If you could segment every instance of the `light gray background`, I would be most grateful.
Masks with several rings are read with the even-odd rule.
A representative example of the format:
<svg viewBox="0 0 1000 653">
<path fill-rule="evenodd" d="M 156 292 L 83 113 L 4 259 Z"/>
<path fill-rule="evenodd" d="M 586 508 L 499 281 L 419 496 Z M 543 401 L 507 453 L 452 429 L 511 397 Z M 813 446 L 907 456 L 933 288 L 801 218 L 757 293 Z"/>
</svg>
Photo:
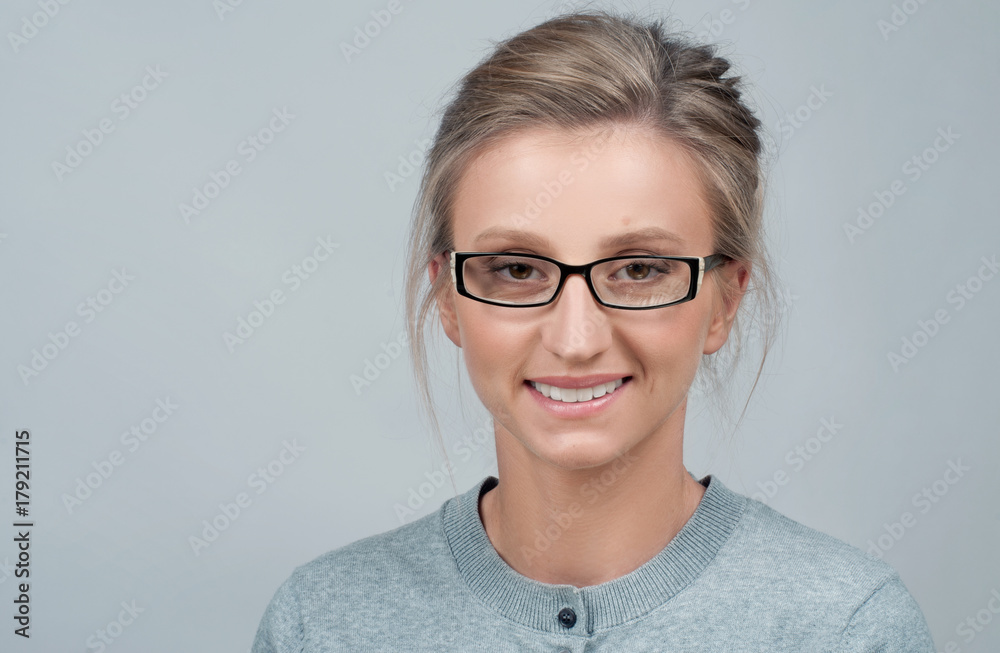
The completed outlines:
<svg viewBox="0 0 1000 653">
<path fill-rule="evenodd" d="M 16 50 L 8 34 L 0 46 L 3 81 L 0 243 L 2 370 L 0 377 L 0 562 L 0 649 L 25 651 L 88 650 L 87 640 L 119 615 L 124 600 L 144 610 L 110 647 L 110 651 L 245 651 L 266 605 L 292 568 L 336 547 L 401 525 L 396 509 L 443 463 L 419 414 L 406 350 L 358 395 L 350 380 L 402 333 L 402 258 L 419 171 L 390 189 L 385 178 L 433 132 L 451 84 L 483 56 L 491 44 L 574 4 L 549 2 L 410 2 L 348 63 L 340 50 L 387 2 L 244 2 L 222 16 L 209 0 L 150 3 L 71 1 Z M 705 411 L 691 410 L 685 461 L 696 476 L 714 472 L 733 489 L 752 495 L 779 471 L 788 476 L 767 503 L 790 517 L 866 550 L 908 511 L 916 521 L 885 553 L 927 614 L 939 650 L 995 651 L 1000 645 L 1000 615 L 989 611 L 990 592 L 1000 590 L 997 363 L 1000 281 L 986 280 L 961 308 L 947 297 L 999 252 L 996 4 L 983 1 L 836 2 L 716 0 L 630 5 L 645 14 L 671 10 L 680 25 L 722 43 L 744 74 L 779 155 L 772 173 L 768 217 L 786 298 L 786 336 L 732 446 Z M 491 435 L 473 456 L 458 455 L 461 439 L 477 440 L 488 416 L 442 346 L 436 380 L 449 452 L 462 491 L 496 469 Z M 13 453 L 16 429 L 31 430 L 32 624 L 30 642 L 13 635 Z M 232 158 L 243 169 L 201 214 L 186 222 L 177 208 Z M 230 352 L 222 337 L 278 287 L 287 298 L 247 341 Z M 197 556 L 188 540 L 242 491 L 253 502 Z M 852 243 L 843 228 L 898 178 L 907 190 Z M 51 166 L 106 117 L 116 128 L 61 180 Z M 63 497 L 117 449 L 124 461 L 81 505 L 68 510 Z M 250 163 L 236 149 L 284 107 L 295 117 Z M 41 372 L 25 381 L 19 371 L 72 319 L 81 329 Z M 896 371 L 887 357 L 941 308 L 949 319 Z M 294 293 L 282 275 L 312 253 L 320 236 L 340 245 Z M 135 279 L 88 323 L 77 308 L 124 268 Z M 120 437 L 169 398 L 178 408 L 133 452 Z M 249 477 L 295 439 L 304 449 L 261 494 Z M 902 168 L 949 128 L 960 137 L 915 181 Z M 125 119 L 112 102 L 141 83 L 148 65 L 168 74 Z M 814 436 L 825 418 L 844 425 L 798 470 L 785 457 Z M 19 33 L 41 8 L 36 1 L 11 0 L 0 9 L 2 31 Z M 912 498 L 943 478 L 951 460 L 971 468 L 923 513 Z M 413 513 L 423 517 L 453 494 L 446 483 Z M 985 624 L 970 642 L 955 627 L 976 614 Z M 905 6 L 906 23 L 884 36 L 878 25 Z M 778 123 L 797 110 L 806 118 L 789 139 Z M 806 108 L 815 87 L 830 96 Z"/>
</svg>

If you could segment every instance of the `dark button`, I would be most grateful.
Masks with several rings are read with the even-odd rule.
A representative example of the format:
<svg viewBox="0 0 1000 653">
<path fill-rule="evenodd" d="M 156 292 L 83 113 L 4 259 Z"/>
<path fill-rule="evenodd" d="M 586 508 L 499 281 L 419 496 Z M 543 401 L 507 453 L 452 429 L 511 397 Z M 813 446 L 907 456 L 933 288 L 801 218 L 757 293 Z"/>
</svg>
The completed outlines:
<svg viewBox="0 0 1000 653">
<path fill-rule="evenodd" d="M 557 614 L 561 624 L 567 628 L 572 628 L 576 622 L 576 615 L 573 609 L 569 608 L 564 608 Z"/>
</svg>

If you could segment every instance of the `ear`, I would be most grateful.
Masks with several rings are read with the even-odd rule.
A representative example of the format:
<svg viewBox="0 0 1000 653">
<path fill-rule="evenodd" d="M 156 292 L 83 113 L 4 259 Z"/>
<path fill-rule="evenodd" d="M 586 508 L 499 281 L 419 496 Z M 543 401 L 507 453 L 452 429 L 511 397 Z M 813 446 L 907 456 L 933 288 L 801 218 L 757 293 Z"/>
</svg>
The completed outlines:
<svg viewBox="0 0 1000 653">
<path fill-rule="evenodd" d="M 718 292 L 715 296 L 713 304 L 713 313 L 705 341 L 703 354 L 713 354 L 722 347 L 728 339 L 738 308 L 747 288 L 750 276 L 751 267 L 749 263 L 734 260 L 730 260 L 715 269 Z"/>
<path fill-rule="evenodd" d="M 461 348 L 461 341 L 454 301 L 456 292 L 450 278 L 450 260 L 448 252 L 443 252 L 428 263 L 428 273 L 432 287 L 441 274 L 448 275 L 442 286 L 437 292 L 436 301 L 442 326 L 449 339 L 457 346 Z"/>
</svg>

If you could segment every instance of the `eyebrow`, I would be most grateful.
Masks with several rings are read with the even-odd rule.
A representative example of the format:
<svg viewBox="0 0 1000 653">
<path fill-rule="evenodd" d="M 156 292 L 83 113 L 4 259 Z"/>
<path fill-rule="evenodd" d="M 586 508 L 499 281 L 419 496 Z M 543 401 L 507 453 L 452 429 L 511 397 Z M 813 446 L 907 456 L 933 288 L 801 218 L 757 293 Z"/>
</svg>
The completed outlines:
<svg viewBox="0 0 1000 653">
<path fill-rule="evenodd" d="M 650 226 L 630 232 L 607 237 L 600 241 L 599 247 L 605 249 L 617 247 L 624 247 L 638 243 L 642 243 L 650 241 L 666 241 L 683 246 L 685 242 L 681 237 L 674 233 L 658 227 Z M 529 232 L 502 227 L 492 227 L 482 232 L 474 238 L 473 243 L 476 244 L 484 240 L 494 238 L 520 242 L 529 245 L 544 247 L 550 246 L 549 241 L 542 236 Z"/>
</svg>

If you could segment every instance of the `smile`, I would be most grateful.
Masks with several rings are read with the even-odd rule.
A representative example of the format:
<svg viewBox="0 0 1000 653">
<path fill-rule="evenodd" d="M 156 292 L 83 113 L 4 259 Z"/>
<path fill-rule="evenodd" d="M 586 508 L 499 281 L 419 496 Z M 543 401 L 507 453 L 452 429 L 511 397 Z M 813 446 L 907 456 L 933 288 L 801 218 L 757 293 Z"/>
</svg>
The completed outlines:
<svg viewBox="0 0 1000 653">
<path fill-rule="evenodd" d="M 572 389 L 563 388 L 533 381 L 529 381 L 534 388 L 547 398 L 568 403 L 587 402 L 615 392 L 629 377 L 625 377 L 586 388 Z"/>
</svg>

